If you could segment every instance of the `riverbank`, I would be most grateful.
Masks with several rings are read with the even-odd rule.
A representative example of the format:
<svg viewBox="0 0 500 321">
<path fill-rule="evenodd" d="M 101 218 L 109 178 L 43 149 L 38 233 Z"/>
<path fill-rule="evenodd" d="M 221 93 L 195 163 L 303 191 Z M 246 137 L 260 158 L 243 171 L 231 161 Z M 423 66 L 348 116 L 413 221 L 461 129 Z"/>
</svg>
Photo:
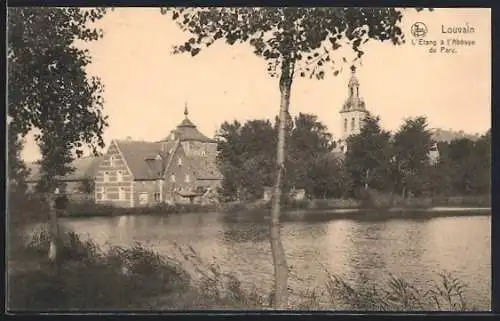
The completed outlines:
<svg viewBox="0 0 500 321">
<path fill-rule="evenodd" d="M 382 195 L 371 196 L 362 200 L 348 199 L 285 200 L 282 204 L 283 219 L 309 218 L 313 216 L 326 214 L 341 218 L 346 217 L 352 218 L 409 217 L 417 215 L 423 216 L 461 215 L 465 209 L 472 213 L 487 214 L 491 204 L 490 195 L 475 196 L 433 197 L 404 199 L 392 196 Z M 60 211 L 59 216 L 79 218 L 86 217 L 103 217 L 129 215 L 169 215 L 185 213 L 198 213 L 219 212 L 242 215 L 250 217 L 267 217 L 271 208 L 271 202 L 259 200 L 251 202 L 235 202 L 215 204 L 160 204 L 152 206 L 125 208 L 88 202 L 68 202 L 64 210 Z M 17 207 L 11 211 L 17 215 L 34 218 L 47 211 L 46 205 L 34 198 L 22 203 L 22 207 Z"/>
<path fill-rule="evenodd" d="M 491 215 L 490 196 L 486 196 L 418 198 L 407 199 L 383 197 L 365 200 L 343 199 L 329 199 L 294 201 L 287 201 L 282 204 L 282 221 L 299 220 L 329 219 L 333 218 L 344 219 L 359 219 L 363 220 L 370 219 L 413 218 L 430 218 L 434 217 Z M 265 219 L 270 217 L 271 202 L 258 201 L 250 203 L 237 203 L 227 204 L 224 212 L 234 215 L 234 219 Z"/>
<path fill-rule="evenodd" d="M 9 259 L 9 278 L 8 309 L 12 311 L 33 310 L 41 311 L 124 310 L 238 309 L 271 309 L 269 295 L 255 289 L 244 288 L 241 283 L 232 273 L 225 271 L 213 263 L 203 262 L 191 247 L 177 246 L 178 254 L 165 257 L 140 244 L 125 248 L 113 247 L 105 252 L 90 240 L 82 241 L 77 234 L 69 232 L 62 236 L 58 264 L 48 262 L 45 257 L 48 250 L 48 234 L 42 231 L 34 236 Z M 373 287 L 354 286 L 339 276 L 332 274 L 325 268 L 328 277 L 326 282 L 321 288 L 309 289 L 300 294 L 300 301 L 290 301 L 290 309 L 321 309 L 387 311 L 416 311 L 420 310 L 459 311 L 476 310 L 466 304 L 467 300 L 462 289 L 466 285 L 448 274 L 440 274 L 441 282 L 425 289 L 418 289 L 409 281 L 390 276 L 388 284 L 378 284 Z"/>
</svg>

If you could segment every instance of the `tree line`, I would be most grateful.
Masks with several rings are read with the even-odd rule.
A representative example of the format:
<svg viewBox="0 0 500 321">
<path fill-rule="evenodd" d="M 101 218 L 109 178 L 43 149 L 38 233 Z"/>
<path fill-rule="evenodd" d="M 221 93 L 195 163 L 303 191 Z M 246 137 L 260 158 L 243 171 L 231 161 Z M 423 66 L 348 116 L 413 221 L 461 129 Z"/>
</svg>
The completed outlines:
<svg viewBox="0 0 500 321">
<path fill-rule="evenodd" d="M 490 150 L 491 138 L 490 130 L 474 141 L 468 138 L 456 138 L 450 141 L 435 141 L 425 116 L 406 119 L 394 134 L 382 128 L 379 117 L 368 114 L 360 133 L 347 138 L 347 151 L 344 155 L 336 149 L 336 143 L 326 127 L 316 115 L 301 113 L 293 119 L 289 117 L 286 126 L 286 162 L 284 178 L 284 192 L 294 189 L 304 189 L 310 198 L 358 198 L 366 190 L 375 190 L 379 192 L 399 195 L 404 198 L 426 196 L 484 195 L 490 192 L 491 154 Z M 274 122 L 264 119 L 249 120 L 244 123 L 237 121 L 223 123 L 217 132 L 218 150 L 218 164 L 223 176 L 221 195 L 225 200 L 253 200 L 261 198 L 265 187 L 273 186 L 276 163 L 276 143 L 278 124 L 277 117 Z M 439 153 L 437 158 L 431 154 L 436 149 Z"/>
</svg>

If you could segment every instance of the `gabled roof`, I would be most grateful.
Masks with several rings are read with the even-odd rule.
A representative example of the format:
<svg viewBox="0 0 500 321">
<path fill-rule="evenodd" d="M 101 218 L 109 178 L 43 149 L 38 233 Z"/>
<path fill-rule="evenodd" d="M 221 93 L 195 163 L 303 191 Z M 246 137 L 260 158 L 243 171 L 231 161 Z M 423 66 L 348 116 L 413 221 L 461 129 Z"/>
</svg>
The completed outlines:
<svg viewBox="0 0 500 321">
<path fill-rule="evenodd" d="M 88 179 L 94 179 L 98 167 L 103 158 L 103 156 L 96 157 L 90 156 L 92 157 L 85 157 L 75 160 L 72 165 L 76 169 L 61 179 L 64 181 L 72 181 Z M 36 163 L 30 163 L 26 165 L 30 171 L 27 180 L 29 182 L 37 182 L 40 178 L 40 165 Z"/>
<path fill-rule="evenodd" d="M 133 175 L 135 180 L 156 179 L 160 171 L 162 162 L 167 160 L 159 160 L 155 157 L 160 154 L 167 158 L 170 154 L 176 152 L 174 151 L 175 141 L 157 142 L 133 141 L 131 140 L 115 140 L 115 141 Z M 164 150 L 162 150 L 164 142 L 165 144 Z M 146 159 L 152 159 L 149 161 Z"/>
</svg>

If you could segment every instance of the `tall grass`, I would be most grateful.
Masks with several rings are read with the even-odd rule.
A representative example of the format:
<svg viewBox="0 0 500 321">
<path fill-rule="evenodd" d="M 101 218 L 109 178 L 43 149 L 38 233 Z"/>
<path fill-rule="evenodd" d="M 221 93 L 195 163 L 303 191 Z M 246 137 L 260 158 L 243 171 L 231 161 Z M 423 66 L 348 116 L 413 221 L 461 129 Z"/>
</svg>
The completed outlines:
<svg viewBox="0 0 500 321">
<path fill-rule="evenodd" d="M 48 249 L 48 234 L 42 231 L 35 234 L 13 261 L 18 260 L 20 256 L 29 257 L 36 263 L 29 268 L 25 265 L 9 270 L 8 310 L 99 310 L 126 309 L 139 310 L 232 309 L 270 309 L 273 301 L 272 296 L 255 287 L 247 287 L 234 275 L 212 262 L 207 262 L 191 247 L 174 244 L 171 255 L 161 255 L 139 243 L 126 247 L 112 246 L 105 252 L 91 240 L 83 240 L 74 232 L 66 232 L 61 243 L 58 264 L 53 264 L 45 259 Z M 301 290 L 297 296 L 299 300 L 292 303 L 290 309 L 313 309 L 387 311 L 416 311 L 420 310 L 459 311 L 472 310 L 467 306 L 464 292 L 465 285 L 448 274 L 441 274 L 439 282 L 432 283 L 427 289 L 420 289 L 406 281 L 392 276 L 387 284 L 357 287 L 325 269 L 328 279 L 322 287 Z"/>
<path fill-rule="evenodd" d="M 355 288 L 346 282 L 339 276 L 329 273 L 326 285 L 326 291 L 332 304 L 336 303 L 340 307 L 347 310 L 390 311 L 460 311 L 475 310 L 475 308 L 469 308 L 466 303 L 464 296 L 465 284 L 448 273 L 439 273 L 440 282 L 433 281 L 426 289 L 420 289 L 403 279 L 391 275 L 388 282 L 377 286 L 373 284 L 365 286 L 361 288 Z"/>
</svg>

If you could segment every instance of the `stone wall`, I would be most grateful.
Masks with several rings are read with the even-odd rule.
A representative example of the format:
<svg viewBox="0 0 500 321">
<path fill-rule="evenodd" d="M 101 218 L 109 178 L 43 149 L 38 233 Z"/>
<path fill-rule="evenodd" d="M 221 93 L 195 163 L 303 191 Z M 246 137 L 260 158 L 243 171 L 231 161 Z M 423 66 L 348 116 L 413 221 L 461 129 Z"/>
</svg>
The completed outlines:
<svg viewBox="0 0 500 321">
<path fill-rule="evenodd" d="M 134 207 L 133 186 L 133 177 L 119 151 L 118 147 L 113 140 L 97 170 L 95 180 L 95 197 L 96 203 L 105 204 L 110 204 L 123 207 Z"/>
</svg>

